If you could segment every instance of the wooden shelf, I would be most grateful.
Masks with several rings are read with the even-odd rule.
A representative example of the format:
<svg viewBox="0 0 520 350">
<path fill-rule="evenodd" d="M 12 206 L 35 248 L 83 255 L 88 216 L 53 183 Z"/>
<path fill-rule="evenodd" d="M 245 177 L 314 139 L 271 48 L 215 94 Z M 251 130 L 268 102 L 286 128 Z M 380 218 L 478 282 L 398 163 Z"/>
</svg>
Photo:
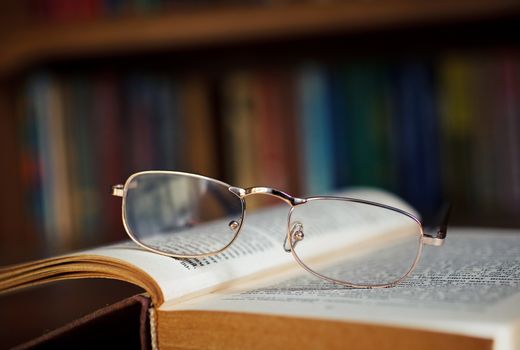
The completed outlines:
<svg viewBox="0 0 520 350">
<path fill-rule="evenodd" d="M 313 3 L 209 9 L 178 12 L 150 17 L 111 19 L 104 19 L 90 23 L 70 24 L 46 24 L 25 28 L 14 28 L 0 42 L 2 49 L 0 56 L 0 74 L 4 76 L 39 62 L 59 58 L 85 57 L 91 55 L 141 52 L 199 47 L 238 42 L 253 42 L 257 40 L 272 40 L 340 32 L 381 29 L 431 23 L 493 18 L 505 15 L 520 14 L 520 2 L 516 0 L 445 0 L 431 1 L 409 0 L 351 1 L 339 3 Z"/>
</svg>

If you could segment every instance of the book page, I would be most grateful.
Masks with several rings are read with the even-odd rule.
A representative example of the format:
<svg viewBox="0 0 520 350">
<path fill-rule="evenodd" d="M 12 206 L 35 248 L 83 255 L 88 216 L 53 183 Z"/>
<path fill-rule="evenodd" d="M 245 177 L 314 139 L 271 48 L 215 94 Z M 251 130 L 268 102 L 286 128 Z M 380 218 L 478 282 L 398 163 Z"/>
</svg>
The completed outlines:
<svg viewBox="0 0 520 350">
<path fill-rule="evenodd" d="M 297 267 L 293 257 L 283 249 L 284 240 L 287 234 L 287 217 L 290 207 L 286 205 L 282 205 L 259 210 L 246 216 L 244 223 L 237 239 L 224 251 L 216 255 L 203 258 L 189 259 L 176 259 L 155 254 L 144 249 L 131 242 L 89 251 L 88 253 L 121 259 L 140 268 L 154 279 L 161 288 L 164 300 L 177 300 L 210 291 L 230 282 L 260 274 L 266 274 L 285 267 Z M 360 189 L 341 193 L 349 196 L 382 202 L 391 205 L 410 210 L 409 206 L 391 194 L 377 190 Z M 360 228 L 367 229 L 375 234 L 384 234 L 385 230 L 373 216 L 367 217 L 361 212 L 350 215 L 349 222 L 353 228 Z M 206 230 L 204 240 L 211 239 L 213 232 Z M 321 247 L 328 246 L 322 243 Z"/>
<path fill-rule="evenodd" d="M 354 289 L 333 284 L 315 277 L 305 271 L 296 275 L 281 276 L 276 280 L 260 280 L 232 289 L 178 304 L 166 303 L 160 310 L 204 310 L 249 312 L 386 324 L 458 333 L 496 339 L 498 348 L 511 348 L 512 344 L 519 347 L 520 305 L 520 232 L 476 229 L 452 229 L 443 247 L 425 247 L 421 261 L 412 275 L 396 287 L 379 289 Z M 331 269 L 339 268 L 333 265 Z"/>
<path fill-rule="evenodd" d="M 268 271 L 291 261 L 291 257 L 282 250 L 287 207 L 278 207 L 269 209 L 261 214 L 270 216 L 270 226 L 260 228 L 256 226 L 245 224 L 236 240 L 225 250 L 218 254 L 201 258 L 179 259 L 161 255 L 151 252 L 130 241 L 113 246 L 96 249 L 85 253 L 120 259 L 141 269 L 157 282 L 162 292 L 164 300 L 176 300 L 197 293 L 202 293 L 217 286 L 264 271 Z M 211 232 L 207 233 L 206 239 L 211 239 Z M 164 245 L 169 243 L 165 240 Z"/>
</svg>

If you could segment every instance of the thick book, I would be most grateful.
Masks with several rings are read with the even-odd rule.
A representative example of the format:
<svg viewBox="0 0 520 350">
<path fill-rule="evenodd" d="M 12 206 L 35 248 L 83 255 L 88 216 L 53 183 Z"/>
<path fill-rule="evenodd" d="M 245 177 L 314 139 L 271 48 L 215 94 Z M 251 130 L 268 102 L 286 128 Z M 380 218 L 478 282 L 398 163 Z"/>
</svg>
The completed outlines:
<svg viewBox="0 0 520 350">
<path fill-rule="evenodd" d="M 318 279 L 301 268 L 284 249 L 287 207 L 270 207 L 249 215 L 237 240 L 225 251 L 217 255 L 199 259 L 175 259 L 144 250 L 131 241 L 67 255 L 0 269 L 0 290 L 4 293 L 25 287 L 57 280 L 92 277 L 124 280 L 142 287 L 151 297 L 150 322 L 152 345 L 165 349 L 223 348 L 228 349 L 257 348 L 337 348 L 364 349 L 374 348 L 469 349 L 519 349 L 520 342 L 520 234 L 515 230 L 452 229 L 443 248 L 424 246 L 423 256 L 414 273 L 397 286 L 383 289 L 353 289 Z M 359 211 L 357 220 L 353 221 L 356 234 L 374 241 L 390 233 L 374 216 Z M 402 201 L 386 193 L 372 190 L 350 192 L 349 197 L 359 197 L 410 210 Z M 336 242 L 322 242 L 319 248 L 326 256 L 328 249 L 338 249 Z"/>
</svg>

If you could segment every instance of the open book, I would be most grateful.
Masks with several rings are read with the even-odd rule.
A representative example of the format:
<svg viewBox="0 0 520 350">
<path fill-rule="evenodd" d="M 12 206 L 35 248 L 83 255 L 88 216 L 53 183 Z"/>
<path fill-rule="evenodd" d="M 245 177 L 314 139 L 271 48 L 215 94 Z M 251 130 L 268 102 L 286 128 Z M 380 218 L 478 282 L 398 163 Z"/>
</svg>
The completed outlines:
<svg viewBox="0 0 520 350">
<path fill-rule="evenodd" d="M 237 240 L 225 251 L 217 255 L 199 259 L 175 259 L 144 250 L 131 241 L 63 256 L 0 269 L 0 293 L 55 280 L 92 277 L 120 279 L 141 286 L 152 298 L 152 327 L 153 337 L 161 349 L 176 348 L 264 348 L 272 345 L 294 347 L 314 347 L 323 346 L 341 348 L 348 342 L 350 348 L 367 348 L 373 346 L 431 348 L 514 349 L 520 346 L 520 234 L 511 231 L 451 230 L 447 244 L 441 249 L 426 247 L 415 273 L 397 287 L 382 289 L 351 289 L 318 279 L 301 268 L 283 248 L 286 226 L 287 206 L 269 208 L 249 215 Z M 350 222 L 357 227 L 354 233 L 375 241 L 389 232 L 375 217 L 357 213 L 357 219 Z M 389 194 L 372 189 L 348 193 L 349 197 L 358 197 L 409 210 L 406 204 Z M 321 247 L 324 254 L 339 247 L 325 244 Z"/>
</svg>

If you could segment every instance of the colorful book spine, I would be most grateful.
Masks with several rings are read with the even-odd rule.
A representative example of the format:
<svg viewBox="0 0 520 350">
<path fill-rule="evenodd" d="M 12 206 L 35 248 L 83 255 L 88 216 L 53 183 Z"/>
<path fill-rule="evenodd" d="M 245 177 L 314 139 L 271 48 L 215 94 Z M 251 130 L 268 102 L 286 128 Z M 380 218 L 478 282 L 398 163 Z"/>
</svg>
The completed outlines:
<svg viewBox="0 0 520 350">
<path fill-rule="evenodd" d="M 255 74 L 254 83 L 254 93 L 256 117 L 257 123 L 253 130 L 254 136 L 253 142 L 255 147 L 256 157 L 258 161 L 258 185 L 268 186 L 287 191 L 289 187 L 289 181 L 288 177 L 290 164 L 287 143 L 293 142 L 290 136 L 293 132 L 287 122 L 284 113 L 283 105 L 292 103 L 290 101 L 282 99 L 283 95 L 281 81 L 275 72 L 269 71 L 264 71 Z"/>
<path fill-rule="evenodd" d="M 41 106 L 37 103 L 37 99 L 40 82 L 40 77 L 35 75 L 26 82 L 24 89 L 24 93 L 22 106 L 24 113 L 21 125 L 21 173 L 23 177 L 22 181 L 25 189 L 24 197 L 28 214 L 28 226 L 42 237 L 46 229 L 45 220 L 45 209 L 43 186 L 43 166 L 42 154 L 40 137 L 42 136 L 38 121 L 37 114 L 41 113 Z"/>
<path fill-rule="evenodd" d="M 212 108 L 210 94 L 210 82 L 202 76 L 195 76 L 184 79 L 179 87 L 180 101 L 180 123 L 183 123 L 184 128 L 179 130 L 186 135 L 184 146 L 185 152 L 187 156 L 186 163 L 186 170 L 195 173 L 218 178 L 220 173 L 218 161 L 219 152 L 216 131 L 218 128 L 217 123 L 211 109 Z M 183 148 L 182 143 L 178 147 Z"/>
<path fill-rule="evenodd" d="M 392 140 L 395 150 L 393 161 L 398 166 L 398 192 L 408 201 L 415 204 L 416 208 L 426 217 L 433 217 L 440 206 L 440 168 L 438 147 L 439 143 L 439 132 L 437 120 L 436 92 L 433 77 L 433 71 L 430 63 L 426 62 L 409 61 L 397 66 L 394 72 L 394 100 L 393 123 L 392 127 L 394 136 Z"/>
<path fill-rule="evenodd" d="M 159 169 L 184 169 L 189 148 L 182 148 L 186 143 L 185 132 L 183 132 L 182 118 L 180 114 L 178 84 L 176 80 L 159 77 L 153 77 L 151 83 L 150 89 L 152 94 L 151 119 L 150 121 L 152 130 L 153 147 L 150 151 L 155 153 L 154 162 L 153 167 Z"/>
<path fill-rule="evenodd" d="M 85 75 L 76 75 L 70 80 L 71 102 L 69 119 L 70 129 L 69 152 L 73 152 L 72 157 L 74 163 L 75 193 L 73 206 L 79 221 L 77 225 L 81 231 L 79 238 L 82 244 L 94 244 L 101 239 L 102 232 L 99 231 L 101 218 L 100 197 L 103 193 L 99 190 L 99 182 L 102 175 L 96 155 L 99 135 L 94 128 L 93 107 L 94 109 L 92 81 Z"/>
<path fill-rule="evenodd" d="M 500 86 L 502 87 L 499 102 L 498 117 L 499 123 L 498 130 L 501 140 L 501 149 L 497 151 L 502 165 L 501 169 L 504 175 L 500 187 L 503 199 L 502 204 L 502 209 L 510 215 L 520 212 L 520 54 L 515 50 L 499 54 L 496 64 L 498 68 Z"/>
<path fill-rule="evenodd" d="M 35 137 L 33 141 L 27 140 L 30 144 L 32 154 L 31 158 L 35 156 L 39 158 L 36 162 L 38 168 L 37 175 L 41 179 L 31 179 L 36 182 L 34 198 L 35 202 L 32 206 L 37 221 L 43 228 L 46 246 L 50 253 L 67 247 L 71 245 L 72 217 L 70 199 L 69 195 L 72 187 L 66 172 L 67 164 L 65 141 L 66 129 L 58 82 L 50 74 L 42 73 L 35 76 L 28 84 L 29 112 L 29 135 Z M 33 149 L 35 140 L 37 149 Z"/>
<path fill-rule="evenodd" d="M 471 89 L 466 92 L 470 95 L 468 101 L 475 106 L 472 110 L 471 161 L 471 191 L 473 195 L 474 210 L 479 212 L 490 213 L 498 208 L 499 177 L 497 171 L 497 162 L 501 160 L 495 153 L 500 136 L 495 134 L 497 130 L 495 126 L 497 114 L 498 100 L 498 94 L 502 92 L 496 89 L 492 91 L 488 88 L 499 79 L 495 58 L 491 55 L 480 55 L 479 57 L 463 56 L 463 63 L 470 71 L 472 80 Z"/>
<path fill-rule="evenodd" d="M 394 165 L 391 161 L 392 149 L 392 144 L 389 140 L 391 136 L 390 129 L 390 118 L 388 100 L 388 91 L 389 79 L 385 67 L 379 64 L 367 62 L 369 63 L 354 63 L 346 65 L 342 73 L 344 77 L 346 113 L 347 117 L 346 121 L 348 132 L 351 175 L 350 184 L 358 186 L 373 186 L 393 189 L 395 180 Z"/>
<path fill-rule="evenodd" d="M 469 212 L 474 209 L 475 200 L 473 201 L 475 194 L 472 190 L 476 187 L 473 182 L 474 178 L 472 174 L 471 156 L 475 119 L 474 121 L 475 105 L 471 99 L 474 82 L 474 74 L 462 55 L 452 54 L 443 58 L 438 67 L 439 71 L 439 89 L 440 121 L 443 132 L 442 149 L 443 179 L 444 195 L 453 199 L 455 207 L 464 212 Z"/>
<path fill-rule="evenodd" d="M 121 108 L 121 87 L 120 80 L 117 74 L 107 71 L 102 71 L 93 78 L 92 92 L 92 118 L 95 142 L 95 162 L 99 181 L 97 191 L 101 192 L 106 191 L 113 185 L 121 182 L 124 177 L 123 170 L 123 159 L 126 148 L 125 136 L 123 132 L 125 121 L 122 117 Z M 99 200 L 100 214 L 98 231 L 106 231 L 106 239 L 119 240 L 123 238 L 120 215 L 121 208 L 120 203 L 114 202 L 110 196 L 100 195 Z M 72 168 L 68 172 L 74 178 L 78 177 L 76 169 Z M 76 227 L 74 233 L 81 238 L 82 227 Z M 77 209 L 80 216 L 83 209 L 80 205 Z M 73 150 L 69 149 L 69 155 L 74 154 Z M 76 191 L 71 191 L 72 197 Z"/>
<path fill-rule="evenodd" d="M 325 67 L 316 65 L 307 65 L 302 67 L 297 78 L 297 98 L 299 109 L 299 114 L 301 126 L 297 129 L 298 139 L 302 146 L 303 158 L 301 167 L 304 178 L 304 193 L 317 195 L 329 192 L 333 189 L 334 182 L 333 165 L 333 146 L 331 136 L 332 125 L 330 123 L 332 119 L 332 113 L 329 101 L 329 92 L 328 73 Z"/>
<path fill-rule="evenodd" d="M 343 188 L 353 183 L 352 176 L 351 141 L 349 135 L 349 119 L 353 117 L 348 113 L 346 94 L 346 78 L 342 69 L 338 67 L 333 67 L 333 73 L 331 74 L 329 82 L 330 86 L 330 92 L 331 122 L 333 126 L 332 131 L 333 150 L 334 160 L 334 188 Z"/>
<path fill-rule="evenodd" d="M 256 185 L 257 164 L 253 141 L 253 129 L 257 128 L 253 94 L 252 75 L 250 72 L 233 72 L 224 80 L 222 88 L 222 92 L 224 100 L 223 125 L 223 143 L 227 176 L 234 185 L 245 187 Z"/>
<path fill-rule="evenodd" d="M 151 78 L 148 74 L 139 72 L 132 75 L 126 83 L 125 100 L 126 111 L 125 112 L 126 122 L 129 128 L 127 141 L 128 145 L 127 151 L 128 153 L 127 159 L 129 164 L 128 173 L 136 172 L 155 168 L 156 158 L 157 154 L 153 152 L 157 136 L 154 123 L 153 104 L 153 85 Z"/>
</svg>

